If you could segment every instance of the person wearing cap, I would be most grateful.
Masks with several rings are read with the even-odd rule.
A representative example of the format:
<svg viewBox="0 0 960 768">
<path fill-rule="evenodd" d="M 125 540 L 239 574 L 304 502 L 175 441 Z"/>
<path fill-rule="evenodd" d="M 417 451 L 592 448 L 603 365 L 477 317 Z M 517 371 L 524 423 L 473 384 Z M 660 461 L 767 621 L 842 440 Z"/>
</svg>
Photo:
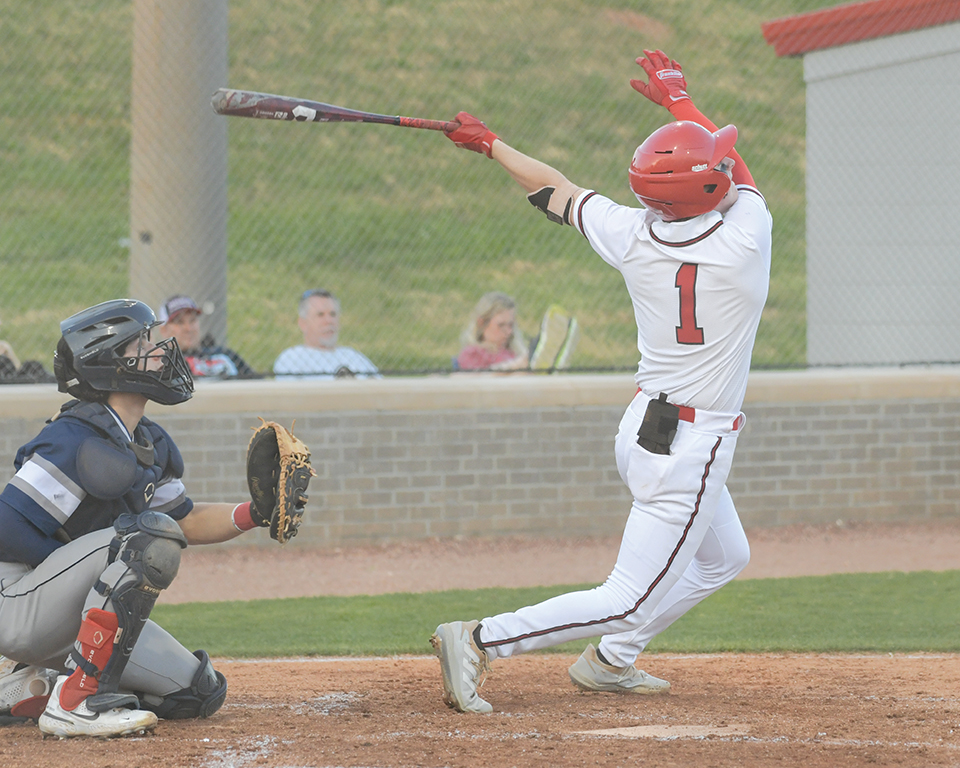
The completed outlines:
<svg viewBox="0 0 960 768">
<path fill-rule="evenodd" d="M 159 329 L 163 338 L 175 337 L 194 378 L 255 377 L 256 373 L 234 350 L 213 344 L 211 340 L 202 338 L 199 318 L 202 314 L 201 308 L 191 297 L 181 294 L 170 296 L 160 307 L 157 316 L 162 324 Z"/>
<path fill-rule="evenodd" d="M 314 379 L 354 378 L 381 378 L 378 369 L 367 357 L 353 348 L 338 345 L 340 322 L 340 302 L 329 290 L 313 289 L 303 292 L 298 307 L 298 323 L 303 339 L 303 344 L 285 349 L 274 362 L 273 371 L 278 376 L 295 376 Z"/>
</svg>

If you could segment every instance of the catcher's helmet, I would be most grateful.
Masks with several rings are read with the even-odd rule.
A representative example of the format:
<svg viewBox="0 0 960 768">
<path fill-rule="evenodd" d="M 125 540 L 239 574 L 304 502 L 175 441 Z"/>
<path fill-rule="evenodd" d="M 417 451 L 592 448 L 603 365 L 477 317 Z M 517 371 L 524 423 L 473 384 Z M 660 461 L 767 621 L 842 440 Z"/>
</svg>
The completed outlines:
<svg viewBox="0 0 960 768">
<path fill-rule="evenodd" d="M 61 337 L 54 356 L 54 370 L 59 390 L 83 400 L 103 402 L 111 392 L 134 392 L 166 406 L 189 400 L 193 392 L 193 378 L 174 337 L 151 344 L 148 339 L 151 329 L 159 324 L 152 309 L 142 302 L 129 299 L 119 299 L 102 303 L 82 311 L 61 322 Z M 162 358 L 162 368 L 157 371 L 145 370 L 147 358 Z M 133 340 L 139 341 L 135 356 L 124 355 L 126 349 Z"/>
<path fill-rule="evenodd" d="M 657 211 L 664 220 L 671 221 L 693 217 L 714 210 L 730 188 L 731 181 L 727 174 L 715 169 L 734 147 L 737 137 L 737 128 L 731 124 L 713 133 L 694 122 L 678 121 L 659 128 L 646 139 L 636 150 L 629 169 L 630 186 L 639 200 L 647 207 Z"/>
</svg>

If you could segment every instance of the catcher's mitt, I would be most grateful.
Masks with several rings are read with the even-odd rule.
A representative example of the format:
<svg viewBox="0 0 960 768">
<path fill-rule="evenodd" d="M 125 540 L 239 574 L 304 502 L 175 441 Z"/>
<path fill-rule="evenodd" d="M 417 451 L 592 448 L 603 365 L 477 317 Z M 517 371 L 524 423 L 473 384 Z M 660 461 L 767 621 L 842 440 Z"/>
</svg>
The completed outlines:
<svg viewBox="0 0 960 768">
<path fill-rule="evenodd" d="M 315 473 L 310 463 L 310 453 L 306 445 L 280 424 L 261 419 L 262 425 L 255 430 L 248 447 L 247 460 L 247 480 L 252 500 L 250 513 L 253 520 L 258 526 L 270 528 L 270 536 L 281 544 L 295 536 L 302 519 L 307 498 L 306 492 L 310 479 Z"/>
</svg>

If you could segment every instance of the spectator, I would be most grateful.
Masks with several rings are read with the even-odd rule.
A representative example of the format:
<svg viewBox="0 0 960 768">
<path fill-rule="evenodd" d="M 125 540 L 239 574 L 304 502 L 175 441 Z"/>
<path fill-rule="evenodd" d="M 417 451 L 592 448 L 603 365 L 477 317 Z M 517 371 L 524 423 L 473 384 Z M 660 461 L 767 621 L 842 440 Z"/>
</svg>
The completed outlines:
<svg viewBox="0 0 960 768">
<path fill-rule="evenodd" d="M 194 378 L 254 377 L 256 372 L 232 349 L 216 345 L 211 338 L 202 338 L 199 317 L 203 312 L 193 299 L 185 295 L 178 294 L 168 298 L 160 307 L 157 316 L 161 323 L 159 331 L 163 339 L 175 337 Z"/>
<path fill-rule="evenodd" d="M 520 330 L 516 326 L 516 311 L 514 299 L 502 292 L 490 292 L 483 296 L 474 309 L 469 323 L 461 335 L 462 348 L 454 363 L 455 370 L 485 370 L 500 371 L 525 369 L 551 371 L 566 368 L 579 338 L 579 327 L 576 319 L 559 306 L 552 305 L 543 317 L 538 335 L 527 345 Z"/>
<path fill-rule="evenodd" d="M 460 370 L 515 370 L 527 368 L 529 361 L 527 346 L 522 333 L 516 326 L 516 302 L 503 292 L 490 292 L 483 295 L 473 310 L 470 321 L 461 336 L 462 348 L 456 359 L 456 367 Z"/>
<path fill-rule="evenodd" d="M 0 384 L 37 383 L 51 383 L 55 381 L 55 377 L 43 367 L 39 361 L 33 360 L 26 361 L 22 364 L 10 343 L 4 340 L 0 340 Z"/>
<path fill-rule="evenodd" d="M 303 292 L 298 309 L 298 324 L 303 337 L 303 344 L 285 349 L 274 362 L 273 371 L 278 376 L 297 376 L 316 379 L 351 378 L 381 378 L 378 369 L 367 357 L 353 348 L 338 345 L 340 325 L 340 302 L 329 290 L 314 289 Z"/>
</svg>

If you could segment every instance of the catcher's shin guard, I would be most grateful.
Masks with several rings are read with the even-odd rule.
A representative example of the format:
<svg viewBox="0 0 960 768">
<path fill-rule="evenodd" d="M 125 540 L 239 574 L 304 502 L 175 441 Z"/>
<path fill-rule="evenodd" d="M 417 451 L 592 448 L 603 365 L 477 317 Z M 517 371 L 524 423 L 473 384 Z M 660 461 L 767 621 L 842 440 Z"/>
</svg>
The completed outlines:
<svg viewBox="0 0 960 768">
<path fill-rule="evenodd" d="M 112 587 L 101 580 L 96 587 L 97 591 L 110 600 L 114 609 L 118 626 L 114 639 L 113 648 L 99 674 L 97 692 L 87 700 L 87 707 L 93 712 L 103 712 L 122 706 L 139 707 L 137 696 L 118 693 L 120 679 L 145 623 L 161 591 L 170 585 L 178 572 L 182 550 L 187 544 L 181 529 L 173 519 L 162 513 L 147 511 L 137 516 L 123 515 L 115 522 L 117 559 L 104 574 L 114 565 L 126 567 Z"/>
<path fill-rule="evenodd" d="M 60 692 L 60 707 L 71 712 L 86 699 L 97 692 L 99 678 L 112 654 L 115 636 L 118 628 L 117 615 L 95 608 L 88 611 L 79 631 L 77 643 L 79 650 L 74 649 L 73 658 L 78 666 L 64 683 Z"/>
</svg>

